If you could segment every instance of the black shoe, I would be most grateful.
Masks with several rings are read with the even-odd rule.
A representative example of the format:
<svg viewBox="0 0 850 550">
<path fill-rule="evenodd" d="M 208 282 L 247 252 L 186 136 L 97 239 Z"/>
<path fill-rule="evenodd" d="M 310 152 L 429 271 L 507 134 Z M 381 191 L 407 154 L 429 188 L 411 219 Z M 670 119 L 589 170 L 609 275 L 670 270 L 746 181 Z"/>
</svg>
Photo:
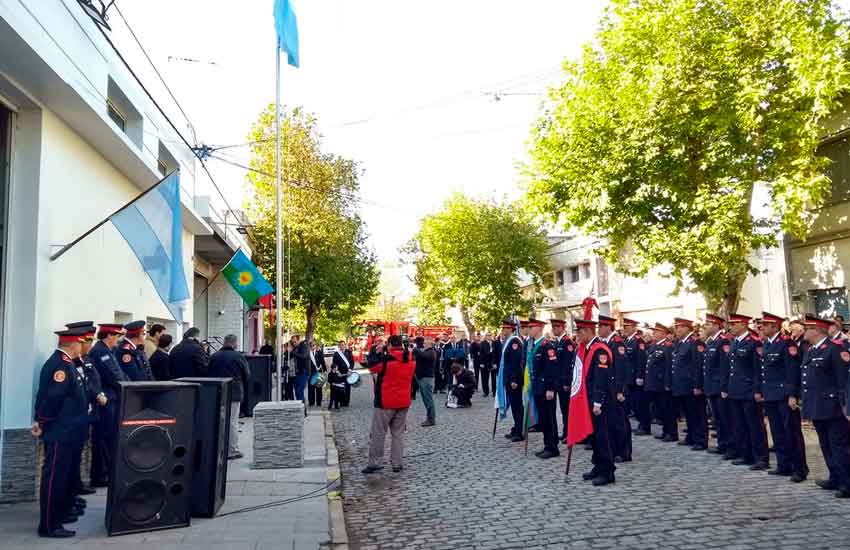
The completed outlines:
<svg viewBox="0 0 850 550">
<path fill-rule="evenodd" d="M 700 444 L 698 444 L 691 447 L 692 452 L 693 451 L 705 451 L 707 450 L 707 446 Z"/>
<path fill-rule="evenodd" d="M 716 448 L 710 448 L 706 450 L 708 451 L 707 452 L 711 454 L 725 454 L 723 450 Z"/>
<path fill-rule="evenodd" d="M 109 486 L 109 482 L 108 481 L 100 480 L 94 480 L 90 482 L 90 486 L 94 488 L 105 488 Z"/>
<path fill-rule="evenodd" d="M 537 433 L 541 431 L 540 427 L 536 425 L 535 426 L 531 426 L 528 430 L 529 433 Z"/>
<path fill-rule="evenodd" d="M 615 456 L 613 460 L 614 463 L 621 463 L 624 461 L 622 457 L 619 456 Z"/>
<path fill-rule="evenodd" d="M 664 442 L 678 442 L 678 438 L 668 435 L 661 440 Z"/>
<path fill-rule="evenodd" d="M 654 438 L 660 440 L 664 440 L 667 436 L 663 434 L 659 435 L 655 435 Z"/>
<path fill-rule="evenodd" d="M 80 497 L 75 497 L 74 504 L 76 506 L 84 508 L 87 506 L 87 501 L 84 499 Z"/>
<path fill-rule="evenodd" d="M 592 480 L 593 486 L 602 486 L 614 483 L 615 481 L 614 477 L 598 476 Z"/>
<path fill-rule="evenodd" d="M 582 474 L 582 479 L 586 481 L 594 480 L 597 476 L 596 472 L 592 471 Z"/>
<path fill-rule="evenodd" d="M 792 472 L 788 470 L 782 470 L 777 467 L 777 468 L 772 469 L 767 472 L 769 475 L 781 476 L 785 476 L 787 477 L 792 475 Z"/>
<path fill-rule="evenodd" d="M 723 456 L 723 460 L 732 461 L 736 460 L 738 457 L 738 455 L 734 453 L 728 453 Z"/>
<path fill-rule="evenodd" d="M 770 469 L 768 463 L 760 462 L 750 466 L 749 469 L 752 471 L 760 471 L 766 470 Z"/>
<path fill-rule="evenodd" d="M 545 453 L 547 451 L 544 449 L 539 451 L 538 451 L 533 454 L 538 457 L 539 457 Z"/>
<path fill-rule="evenodd" d="M 553 458 L 559 456 L 560 452 L 554 451 L 548 449 L 544 449 L 544 451 L 540 454 L 536 456 L 541 459 L 548 459 Z"/>
<path fill-rule="evenodd" d="M 511 437 L 511 442 L 520 442 L 524 440 L 524 438 L 520 435 L 515 435 Z"/>
<path fill-rule="evenodd" d="M 385 468 L 381 465 L 368 465 L 368 466 L 364 468 L 361 472 L 366 475 L 374 473 L 384 469 L 382 468 Z"/>
<path fill-rule="evenodd" d="M 838 487 L 836 483 L 829 479 L 823 479 L 821 480 L 816 480 L 815 484 L 819 487 L 825 490 L 836 490 Z"/>
<path fill-rule="evenodd" d="M 67 538 L 74 537 L 76 533 L 75 531 L 64 529 L 63 527 L 59 527 L 49 532 L 43 532 L 39 531 L 38 536 L 45 538 Z"/>
<path fill-rule="evenodd" d="M 403 471 L 403 466 L 395 466 L 391 469 L 394 473 L 398 473 Z"/>
<path fill-rule="evenodd" d="M 836 491 L 835 496 L 837 498 L 850 498 L 850 488 L 840 488 Z"/>
<path fill-rule="evenodd" d="M 239 452 L 237 452 L 233 454 L 229 456 L 228 455 L 228 460 L 234 460 L 243 458 L 243 453 Z"/>
<path fill-rule="evenodd" d="M 421 427 L 428 427 L 435 426 L 435 421 L 433 420 L 425 420 L 421 425 Z"/>
<path fill-rule="evenodd" d="M 89 488 L 81 488 L 76 491 L 77 495 L 84 495 L 82 496 L 96 494 L 96 490 Z"/>
<path fill-rule="evenodd" d="M 639 429 L 640 430 L 636 430 L 634 433 L 635 436 L 646 436 L 651 435 L 651 432 Z"/>
<path fill-rule="evenodd" d="M 514 436 L 514 434 L 512 433 L 507 433 L 503 436 L 507 439 L 512 439 Z"/>
<path fill-rule="evenodd" d="M 790 478 L 790 482 L 791 481 L 795 483 L 799 483 L 805 481 L 808 477 L 797 473 L 793 473 Z"/>
<path fill-rule="evenodd" d="M 71 513 L 72 513 L 77 516 L 81 516 L 85 514 L 85 509 L 82 507 L 74 505 L 71 509 Z"/>
</svg>

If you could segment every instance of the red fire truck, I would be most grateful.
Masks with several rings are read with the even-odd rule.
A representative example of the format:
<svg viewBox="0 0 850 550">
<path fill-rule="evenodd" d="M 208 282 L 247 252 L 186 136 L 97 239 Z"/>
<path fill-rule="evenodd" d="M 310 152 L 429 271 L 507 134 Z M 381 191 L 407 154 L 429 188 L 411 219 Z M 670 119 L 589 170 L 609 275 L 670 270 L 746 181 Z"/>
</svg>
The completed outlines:
<svg viewBox="0 0 850 550">
<path fill-rule="evenodd" d="M 354 343 L 352 347 L 352 352 L 355 362 L 364 363 L 369 351 L 377 337 L 384 336 L 401 335 L 405 341 L 411 336 L 411 325 L 409 321 L 364 320 L 354 325 L 351 330 L 351 333 Z"/>
<path fill-rule="evenodd" d="M 425 326 L 411 326 L 412 337 L 422 336 L 427 337 L 429 336 L 434 338 L 439 337 L 444 338 L 453 334 L 457 329 L 457 327 L 452 325 L 427 325 Z"/>
</svg>

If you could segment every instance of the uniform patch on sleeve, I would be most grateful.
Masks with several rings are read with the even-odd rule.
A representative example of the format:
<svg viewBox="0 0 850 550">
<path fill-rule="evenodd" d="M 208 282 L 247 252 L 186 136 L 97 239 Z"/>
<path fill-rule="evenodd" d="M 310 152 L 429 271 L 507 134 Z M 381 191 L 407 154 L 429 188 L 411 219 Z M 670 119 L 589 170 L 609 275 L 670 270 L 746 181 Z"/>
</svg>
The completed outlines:
<svg viewBox="0 0 850 550">
<path fill-rule="evenodd" d="M 68 363 L 72 363 L 73 361 L 66 355 L 62 355 L 62 358 L 64 362 Z"/>
<path fill-rule="evenodd" d="M 841 357 L 844 362 L 850 362 L 850 352 L 846 351 L 841 351 L 840 354 Z"/>
<path fill-rule="evenodd" d="M 788 348 L 788 352 L 791 357 L 796 356 L 798 353 L 798 348 L 795 346 L 789 346 Z"/>
<path fill-rule="evenodd" d="M 127 363 L 129 363 L 131 360 L 132 359 L 130 354 L 122 354 L 121 358 L 122 362 Z"/>
<path fill-rule="evenodd" d="M 53 381 L 59 383 L 63 383 L 66 379 L 66 374 L 64 370 L 58 370 L 54 372 L 53 377 Z"/>
</svg>

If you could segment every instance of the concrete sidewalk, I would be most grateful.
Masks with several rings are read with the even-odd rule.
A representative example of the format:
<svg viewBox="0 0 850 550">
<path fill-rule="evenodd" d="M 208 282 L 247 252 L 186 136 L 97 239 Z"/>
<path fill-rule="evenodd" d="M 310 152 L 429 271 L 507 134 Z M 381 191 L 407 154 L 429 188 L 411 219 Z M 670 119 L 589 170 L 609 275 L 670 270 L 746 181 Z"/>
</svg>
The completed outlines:
<svg viewBox="0 0 850 550">
<path fill-rule="evenodd" d="M 193 518 L 191 527 L 114 537 L 107 537 L 104 526 L 106 489 L 100 489 L 96 495 L 89 496 L 87 512 L 78 522 L 66 526 L 78 532 L 75 538 L 60 540 L 38 538 L 36 531 L 39 513 L 37 502 L 0 506 L 0 547 L 4 550 L 23 550 L 77 547 L 89 549 L 119 548 L 129 550 L 136 548 L 221 550 L 314 550 L 330 546 L 330 524 L 329 503 L 325 488 L 328 482 L 328 468 L 324 412 L 311 411 L 306 421 L 304 441 L 305 461 L 303 468 L 263 470 L 252 470 L 252 418 L 243 418 L 240 430 L 240 447 L 245 456 L 229 463 L 226 500 L 217 518 Z M 259 510 L 222 516 L 233 511 L 308 494 L 316 495 L 296 502 Z"/>
</svg>

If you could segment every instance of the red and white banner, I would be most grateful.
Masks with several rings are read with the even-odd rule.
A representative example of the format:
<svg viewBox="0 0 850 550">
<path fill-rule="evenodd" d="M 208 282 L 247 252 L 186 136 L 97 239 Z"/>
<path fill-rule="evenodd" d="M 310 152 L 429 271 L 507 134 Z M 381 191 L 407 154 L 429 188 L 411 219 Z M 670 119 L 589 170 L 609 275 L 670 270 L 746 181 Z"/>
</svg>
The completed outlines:
<svg viewBox="0 0 850 550">
<path fill-rule="evenodd" d="M 585 343 L 580 344 L 575 357 L 568 420 L 567 446 L 571 447 L 580 442 L 593 433 L 593 428 L 587 390 L 587 378 L 593 354 L 601 343 L 597 342 L 588 350 Z"/>
</svg>

